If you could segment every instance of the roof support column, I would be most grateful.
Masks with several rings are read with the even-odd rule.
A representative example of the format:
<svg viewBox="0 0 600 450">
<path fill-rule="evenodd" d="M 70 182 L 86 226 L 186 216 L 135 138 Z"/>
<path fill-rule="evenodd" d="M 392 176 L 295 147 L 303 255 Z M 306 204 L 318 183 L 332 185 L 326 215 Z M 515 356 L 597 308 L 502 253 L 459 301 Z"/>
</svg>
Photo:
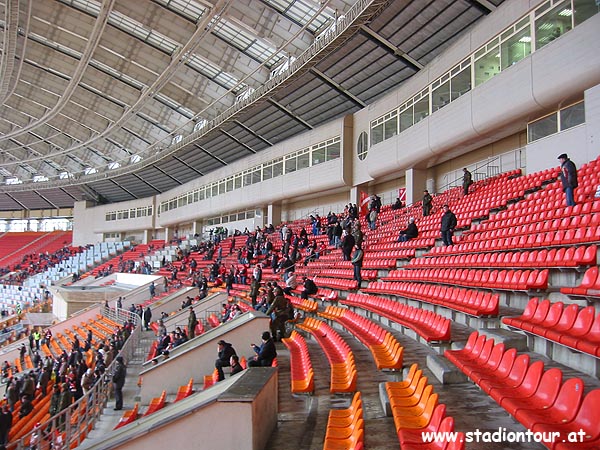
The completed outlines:
<svg viewBox="0 0 600 450">
<path fill-rule="evenodd" d="M 406 193 L 406 204 L 409 205 L 416 202 L 422 200 L 422 195 L 424 190 L 427 189 L 427 171 L 419 169 L 412 168 L 405 171 Z"/>
<path fill-rule="evenodd" d="M 281 204 L 269 204 L 267 207 L 267 224 L 271 224 L 276 227 L 281 224 L 282 220 L 282 213 Z"/>
<path fill-rule="evenodd" d="M 203 224 L 202 221 L 192 221 L 192 235 L 193 235 L 195 239 L 197 234 L 201 240 L 202 237 L 202 228 Z"/>
</svg>

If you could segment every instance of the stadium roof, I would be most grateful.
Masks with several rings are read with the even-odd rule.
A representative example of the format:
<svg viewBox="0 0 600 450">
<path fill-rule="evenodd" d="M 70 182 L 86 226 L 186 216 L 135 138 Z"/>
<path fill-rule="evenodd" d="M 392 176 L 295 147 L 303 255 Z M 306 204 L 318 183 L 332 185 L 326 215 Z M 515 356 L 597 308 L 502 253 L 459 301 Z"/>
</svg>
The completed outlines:
<svg viewBox="0 0 600 450">
<path fill-rule="evenodd" d="M 360 110 L 417 73 L 481 18 L 496 8 L 503 0 L 244 0 L 0 0 L 0 28 L 2 43 L 0 83 L 0 210 L 40 209 L 70 207 L 78 200 L 87 199 L 106 203 L 138 199 L 164 192 L 335 118 Z"/>
</svg>

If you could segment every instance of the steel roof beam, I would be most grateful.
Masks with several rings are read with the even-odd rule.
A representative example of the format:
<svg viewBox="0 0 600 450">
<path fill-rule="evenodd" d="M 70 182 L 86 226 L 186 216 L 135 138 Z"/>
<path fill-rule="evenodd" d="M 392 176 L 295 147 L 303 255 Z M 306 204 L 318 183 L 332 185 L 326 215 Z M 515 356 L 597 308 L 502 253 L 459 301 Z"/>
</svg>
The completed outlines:
<svg viewBox="0 0 600 450">
<path fill-rule="evenodd" d="M 222 164 L 226 166 L 228 163 L 213 154 L 201 146 L 197 144 L 194 143 L 193 145 L 197 148 L 204 152 L 204 153 L 218 161 Z"/>
<path fill-rule="evenodd" d="M 228 132 L 222 129 L 219 129 L 220 132 L 225 135 L 232 140 L 252 153 L 256 154 L 256 150 L 252 149 L 251 147 L 244 143 L 234 136 Z"/>
<path fill-rule="evenodd" d="M 361 25 L 360 30 L 366 36 L 371 40 L 375 42 L 388 52 L 394 55 L 401 60 L 406 64 L 411 67 L 417 71 L 421 70 L 425 67 L 421 63 L 397 47 L 389 41 L 382 36 L 365 25 Z"/>
<path fill-rule="evenodd" d="M 322 72 L 315 67 L 313 67 L 309 70 L 316 76 L 338 92 L 345 96 L 359 107 L 363 108 L 367 106 L 367 104 L 353 94 L 331 78 Z"/>
<path fill-rule="evenodd" d="M 314 127 L 306 121 L 295 114 L 289 109 L 275 100 L 271 98 L 268 98 L 267 101 L 274 106 L 296 121 L 301 124 L 308 129 L 312 130 Z"/>
<path fill-rule="evenodd" d="M 251 134 L 265 143 L 270 146 L 273 146 L 274 144 L 247 126 L 243 123 L 236 119 L 233 122 Z"/>
</svg>

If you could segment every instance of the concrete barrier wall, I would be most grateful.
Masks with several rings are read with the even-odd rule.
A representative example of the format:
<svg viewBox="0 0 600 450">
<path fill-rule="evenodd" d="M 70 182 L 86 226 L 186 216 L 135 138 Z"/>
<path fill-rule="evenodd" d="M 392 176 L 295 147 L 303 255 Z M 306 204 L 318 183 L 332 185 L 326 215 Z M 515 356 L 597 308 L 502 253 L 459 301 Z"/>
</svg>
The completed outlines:
<svg viewBox="0 0 600 450">
<path fill-rule="evenodd" d="M 166 389 L 168 394 L 174 394 L 179 387 L 187 383 L 191 377 L 196 383 L 201 383 L 204 376 L 212 373 L 217 355 L 217 342 L 222 339 L 232 344 L 238 355 L 249 357 L 255 354 L 249 345 L 253 343 L 260 344 L 262 332 L 269 330 L 269 317 L 259 312 L 249 312 L 206 333 L 184 344 L 182 348 L 167 359 L 149 367 L 140 373 L 143 381 L 140 394 L 142 403 L 148 403 L 151 399 L 160 395 L 162 391 Z"/>
</svg>

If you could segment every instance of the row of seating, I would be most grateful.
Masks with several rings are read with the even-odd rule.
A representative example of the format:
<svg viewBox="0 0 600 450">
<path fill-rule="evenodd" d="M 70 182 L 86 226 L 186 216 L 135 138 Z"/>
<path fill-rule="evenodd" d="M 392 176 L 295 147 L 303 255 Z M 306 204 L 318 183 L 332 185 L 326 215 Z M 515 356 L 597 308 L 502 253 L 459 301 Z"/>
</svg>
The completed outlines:
<svg viewBox="0 0 600 450">
<path fill-rule="evenodd" d="M 315 279 L 315 284 L 318 286 L 322 286 L 335 289 L 348 290 L 354 290 L 358 289 L 358 281 L 354 280 L 331 278 L 317 276 Z"/>
<path fill-rule="evenodd" d="M 541 301 L 537 298 L 533 298 L 528 303 L 522 314 L 517 317 L 506 317 L 501 320 L 507 325 L 561 344 L 600 358 L 600 314 L 596 316 L 595 308 L 591 306 L 580 309 L 575 303 L 565 306 L 563 302 L 552 303 L 547 299 Z"/>
<path fill-rule="evenodd" d="M 474 226 L 469 230 L 464 233 L 465 238 L 473 234 L 477 235 L 496 230 L 500 230 L 505 231 L 509 228 L 524 227 L 534 226 L 533 230 L 537 232 L 571 228 L 576 228 L 584 226 L 598 225 L 600 222 L 596 215 L 592 214 L 594 207 L 594 202 L 581 203 L 577 209 L 571 209 L 571 214 L 557 217 L 554 210 L 548 210 L 530 209 L 521 205 L 521 209 L 510 208 L 493 216 L 488 220 Z"/>
<path fill-rule="evenodd" d="M 403 361 L 404 349 L 393 335 L 374 322 L 346 308 L 332 306 L 328 306 L 325 310 L 317 315 L 338 322 L 351 333 L 360 341 L 369 348 L 374 358 L 378 370 L 384 369 L 397 370 L 402 369 Z"/>
<path fill-rule="evenodd" d="M 575 267 L 596 265 L 597 259 L 597 244 L 587 246 L 569 247 L 524 251 L 494 252 L 485 252 L 473 254 L 415 258 L 403 268 L 496 268 L 500 267 L 525 268 Z"/>
<path fill-rule="evenodd" d="M 313 276 L 334 278 L 344 280 L 353 279 L 354 275 L 353 269 L 348 268 L 336 269 L 316 269 L 315 267 L 300 267 L 296 269 L 296 274 L 302 276 Z M 361 276 L 363 280 L 373 280 L 377 279 L 377 270 L 361 269 Z"/>
<path fill-rule="evenodd" d="M 465 449 L 464 434 L 460 432 L 454 433 L 454 421 L 452 417 L 445 415 L 446 410 L 445 405 L 437 403 L 438 395 L 433 393 L 433 386 L 428 383 L 428 378 L 423 373 L 416 363 L 410 367 L 407 377 L 403 381 L 395 382 L 386 382 L 385 386 L 401 448 L 405 450 L 428 450 Z M 424 442 L 424 433 L 446 433 L 446 440 L 442 440 L 430 442 Z M 455 439 L 448 439 L 452 433 Z"/>
<path fill-rule="evenodd" d="M 300 309 L 306 312 L 315 313 L 318 309 L 318 304 L 316 301 L 309 299 L 302 299 L 298 297 L 290 295 L 284 295 L 292 304 L 296 309 Z"/>
<path fill-rule="evenodd" d="M 433 312 L 420 308 L 413 307 L 409 305 L 378 296 L 367 295 L 355 293 L 349 293 L 346 299 L 341 300 L 339 302 L 347 305 L 361 308 L 375 313 L 401 325 L 410 328 L 423 338 L 428 342 L 438 342 L 449 341 L 451 337 L 451 321 Z"/>
<path fill-rule="evenodd" d="M 357 372 L 353 353 L 348 345 L 333 328 L 324 322 L 310 317 L 301 324 L 297 324 L 296 327 L 312 334 L 315 339 L 324 351 L 330 363 L 331 368 L 330 383 L 330 393 L 354 392 L 356 390 Z"/>
<path fill-rule="evenodd" d="M 593 390 L 584 396 L 584 382 L 579 378 L 573 378 L 562 383 L 562 371 L 555 368 L 544 370 L 544 362 L 538 361 L 531 364 L 527 354 L 517 355 L 515 349 L 506 350 L 503 343 L 495 344 L 493 340 L 474 332 L 469 338 L 465 347 L 461 350 L 446 350 L 445 356 L 525 427 L 535 433 L 559 433 L 559 437 L 551 442 L 543 442 L 551 449 L 562 450 L 600 446 L 600 423 L 597 419 L 600 412 L 600 389 Z M 582 440 L 576 443 L 566 440 L 568 436 L 583 431 L 577 438 Z"/>
<path fill-rule="evenodd" d="M 356 392 L 349 407 L 344 409 L 334 409 L 329 411 L 323 450 L 338 450 L 342 449 L 355 450 L 359 450 L 363 448 L 364 432 L 363 405 L 360 392 Z"/>
<path fill-rule="evenodd" d="M 367 240 L 367 245 L 365 245 L 365 249 L 370 252 L 378 252 L 400 250 L 407 249 L 411 249 L 413 250 L 418 249 L 429 248 L 435 245 L 435 238 L 415 238 L 408 241 L 402 242 L 387 242 L 377 243 L 371 244 L 370 239 Z"/>
<path fill-rule="evenodd" d="M 575 287 L 561 287 L 560 292 L 571 297 L 583 297 L 591 299 L 596 299 L 600 298 L 600 271 L 598 266 L 593 266 L 586 271 L 580 284 Z"/>
<path fill-rule="evenodd" d="M 391 271 L 388 276 L 380 278 L 385 281 L 420 281 L 452 284 L 462 286 L 477 287 L 490 289 L 518 291 L 539 290 L 545 290 L 548 286 L 549 273 L 548 269 L 536 270 L 520 270 L 500 269 L 496 270 L 478 269 L 430 269 L 415 269 L 411 270 L 399 269 Z"/>
<path fill-rule="evenodd" d="M 397 282 L 370 282 L 367 288 L 362 288 L 362 292 L 380 293 L 400 296 L 405 298 L 417 300 L 432 304 L 438 305 L 474 316 L 497 316 L 499 311 L 499 295 L 488 292 L 478 291 L 469 289 L 421 283 Z"/>
<path fill-rule="evenodd" d="M 183 385 L 178 388 L 174 402 L 177 402 L 189 396 L 194 392 L 193 388 L 193 384 L 194 382 L 193 378 L 190 378 L 189 382 L 185 385 Z"/>
<path fill-rule="evenodd" d="M 136 402 L 131 410 L 125 411 L 117 424 L 114 429 L 115 430 L 123 427 L 137 420 L 139 413 L 139 404 L 140 403 Z"/>
<path fill-rule="evenodd" d="M 290 352 L 291 390 L 292 393 L 312 393 L 314 390 L 314 373 L 307 345 L 303 337 L 293 329 L 289 338 L 282 339 L 282 342 Z"/>
<path fill-rule="evenodd" d="M 488 231 L 481 231 L 466 233 L 460 236 L 460 242 L 463 243 L 479 240 L 489 240 L 498 239 L 499 237 L 528 235 L 561 230 L 574 230 L 583 229 L 600 225 L 600 218 L 596 215 L 586 215 L 584 216 L 577 216 L 567 217 L 560 219 L 554 219 L 546 221 L 539 221 L 526 224 L 517 224 L 513 226 L 501 227 L 495 227 Z"/>
<path fill-rule="evenodd" d="M 434 247 L 430 250 L 429 255 L 434 256 L 440 254 L 453 254 L 472 253 L 526 249 L 556 247 L 569 245 L 586 244 L 596 243 L 600 241 L 600 226 L 587 227 L 587 228 L 551 231 L 528 235 L 498 237 L 497 239 L 491 240 L 481 240 L 463 243 L 459 242 L 452 246 L 442 246 Z"/>
</svg>

